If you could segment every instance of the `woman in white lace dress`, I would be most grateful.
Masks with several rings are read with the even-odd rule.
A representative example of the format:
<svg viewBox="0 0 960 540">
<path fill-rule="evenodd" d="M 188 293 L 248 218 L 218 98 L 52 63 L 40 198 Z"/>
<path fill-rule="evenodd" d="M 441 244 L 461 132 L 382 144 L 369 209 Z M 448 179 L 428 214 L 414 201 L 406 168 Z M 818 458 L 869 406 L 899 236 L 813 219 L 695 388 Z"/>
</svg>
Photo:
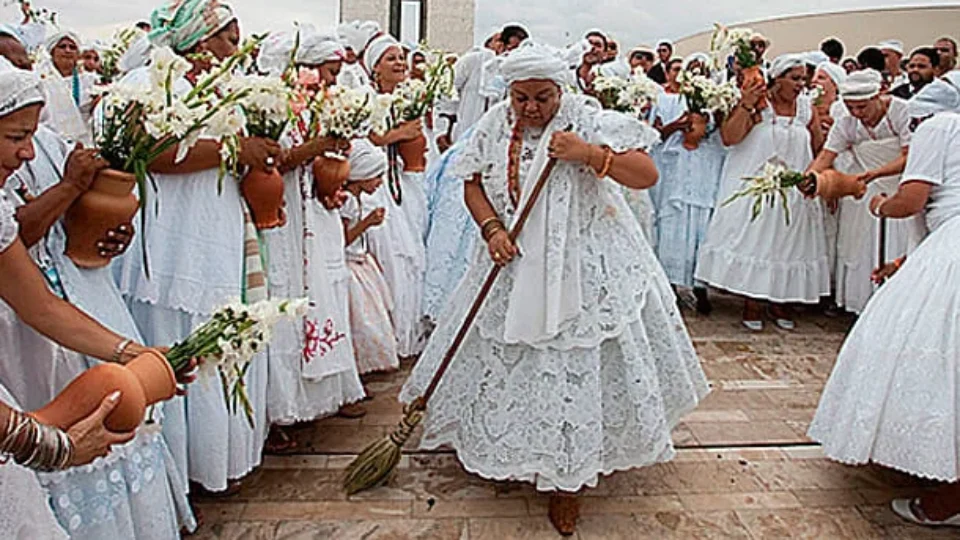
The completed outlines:
<svg viewBox="0 0 960 540">
<path fill-rule="evenodd" d="M 960 263 L 960 113 L 960 93 L 954 85 L 938 80 L 924 88 L 911 102 L 911 117 L 921 120 L 937 109 L 943 110 L 923 122 L 914 133 L 907 162 L 898 191 L 890 198 L 878 194 L 870 202 L 872 215 L 898 221 L 924 212 L 930 233 L 913 253 L 892 265 L 900 270 L 874 294 L 845 342 L 824 391 L 808 436 L 822 443 L 827 457 L 853 466 L 870 462 L 948 484 L 940 490 L 911 500 L 893 500 L 893 510 L 903 518 L 919 524 L 960 526 L 960 436 L 956 430 L 960 419 Z M 888 274 L 889 267 L 877 274 Z"/>
<path fill-rule="evenodd" d="M 819 201 L 806 201 L 798 190 L 790 190 L 787 195 L 790 223 L 786 224 L 784 208 L 780 205 L 765 207 L 757 219 L 751 222 L 751 198 L 745 197 L 716 209 L 700 250 L 695 278 L 708 284 L 746 297 L 742 323 L 751 331 L 763 330 L 763 302 L 770 302 L 770 315 L 781 329 L 792 330 L 795 326 L 789 303 L 817 303 L 831 291 L 822 207 Z M 801 55 L 783 55 L 775 60 L 768 72 L 769 90 L 761 83 L 743 89 L 741 100 L 721 125 L 721 138 L 729 150 L 723 169 L 718 201 L 724 201 L 743 187 L 743 177 L 760 174 L 766 163 L 775 160 L 792 170 L 805 171 L 823 143 L 820 121 L 809 99 L 802 94 L 805 86 L 805 63 Z M 769 96 L 769 105 L 763 110 L 756 109 L 759 97 L 765 93 Z"/>
<path fill-rule="evenodd" d="M 455 292 L 418 364 L 401 392 L 401 401 L 409 402 L 423 393 L 493 263 L 505 266 L 427 408 L 422 447 L 452 446 L 465 469 L 490 479 L 532 482 L 538 490 L 552 492 L 550 518 L 561 533 L 572 534 L 579 511 L 575 493 L 597 485 L 600 476 L 673 458 L 671 427 L 707 393 L 707 384 L 678 311 L 670 285 L 625 202 L 620 187 L 649 188 L 658 176 L 645 150 L 659 135 L 627 115 L 603 111 L 593 98 L 562 93 L 561 87 L 570 75 L 557 50 L 532 43 L 516 50 L 503 64 L 502 71 L 510 85 L 510 100 L 493 107 L 481 120 L 456 165 L 456 174 L 466 180 L 465 198 L 484 239 L 467 274 Z M 516 219 L 550 157 L 559 161 L 515 246 L 505 230 Z"/>
</svg>

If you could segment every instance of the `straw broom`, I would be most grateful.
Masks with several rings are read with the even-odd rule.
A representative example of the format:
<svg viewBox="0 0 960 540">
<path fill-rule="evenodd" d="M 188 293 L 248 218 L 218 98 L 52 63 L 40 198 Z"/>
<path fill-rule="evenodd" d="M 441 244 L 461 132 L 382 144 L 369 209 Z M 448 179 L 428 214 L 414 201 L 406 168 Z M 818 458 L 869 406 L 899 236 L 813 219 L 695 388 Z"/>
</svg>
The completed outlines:
<svg viewBox="0 0 960 540">
<path fill-rule="evenodd" d="M 403 417 L 397 427 L 385 438 L 365 448 L 347 467 L 343 483 L 344 490 L 350 495 L 384 484 L 400 460 L 401 450 L 423 418 L 427 404 L 459 349 L 479 311 L 502 268 L 496 264 L 490 271 L 457 333 L 423 395 L 415 399 L 405 407 Z M 512 241 L 516 240 L 529 216 L 556 164 L 556 158 L 551 158 L 543 169 L 531 194 L 509 236 Z M 566 131 L 572 129 L 571 125 Z"/>
</svg>

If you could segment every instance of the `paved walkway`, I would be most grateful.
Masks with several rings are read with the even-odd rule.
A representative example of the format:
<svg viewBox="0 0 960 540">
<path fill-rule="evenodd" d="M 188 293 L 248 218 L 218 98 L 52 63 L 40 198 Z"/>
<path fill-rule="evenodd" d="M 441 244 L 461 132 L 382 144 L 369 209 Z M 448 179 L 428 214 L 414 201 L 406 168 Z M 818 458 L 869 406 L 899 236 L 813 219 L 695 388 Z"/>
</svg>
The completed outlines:
<svg viewBox="0 0 960 540">
<path fill-rule="evenodd" d="M 931 531 L 906 525 L 888 510 L 887 503 L 892 496 L 919 493 L 927 487 L 906 475 L 871 467 L 851 468 L 829 462 L 804 435 L 851 319 L 803 315 L 793 334 L 771 329 L 751 335 L 739 326 L 739 302 L 719 296 L 713 316 L 701 317 L 687 313 L 687 323 L 714 391 L 699 408 L 685 418 L 674 433 L 679 455 L 674 462 L 606 477 L 584 496 L 578 539 L 703 538 L 958 538 L 956 531 Z M 197 537 L 240 539 L 559 539 L 546 517 L 547 497 L 538 495 L 530 485 L 489 482 L 463 472 L 451 452 L 422 453 L 411 443 L 389 485 L 347 499 L 338 486 L 345 466 L 362 448 L 391 430 L 402 414 L 395 397 L 410 368 L 406 365 L 399 373 L 379 376 L 368 385 L 376 397 L 367 403 L 368 416 L 357 420 L 331 418 L 296 429 L 297 448 L 294 454 L 266 457 L 264 465 L 247 479 L 240 494 L 232 498 L 199 502 L 206 524 Z"/>
</svg>

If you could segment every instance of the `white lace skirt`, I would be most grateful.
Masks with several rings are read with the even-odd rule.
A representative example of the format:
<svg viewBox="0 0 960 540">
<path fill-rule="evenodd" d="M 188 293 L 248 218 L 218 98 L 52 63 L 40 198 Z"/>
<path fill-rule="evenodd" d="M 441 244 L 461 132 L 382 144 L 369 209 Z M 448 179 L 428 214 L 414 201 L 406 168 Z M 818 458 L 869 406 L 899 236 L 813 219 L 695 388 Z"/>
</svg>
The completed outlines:
<svg viewBox="0 0 960 540">
<path fill-rule="evenodd" d="M 227 489 L 229 480 L 242 478 L 261 463 L 263 446 L 268 429 L 266 414 L 267 360 L 264 354 L 254 358 L 246 377 L 248 396 L 253 407 L 254 428 L 250 427 L 241 408 L 234 414 L 228 409 L 219 380 L 201 379 L 190 385 L 188 396 L 175 398 L 164 403 L 163 433 L 180 471 L 186 471 L 189 479 L 199 483 L 209 491 L 222 491 Z M 188 336 L 190 332 L 209 318 L 132 300 L 130 310 L 148 344 L 156 346 L 170 345 Z"/>
<path fill-rule="evenodd" d="M 822 444 L 828 457 L 847 464 L 877 463 L 919 476 L 953 483 L 960 478 L 960 436 L 957 429 L 960 424 L 960 288 L 960 218 L 955 217 L 930 235 L 907 260 L 899 272 L 873 296 L 842 348 L 833 372 L 825 388 L 808 435 Z"/>
<path fill-rule="evenodd" d="M 507 345 L 485 337 L 476 326 L 469 333 L 429 404 L 421 447 L 429 450 L 449 444 L 467 470 L 489 479 L 532 481 L 540 491 L 562 490 L 572 492 L 596 486 L 600 475 L 666 461 L 675 455 L 670 433 L 683 414 L 692 410 L 709 389 L 665 279 L 659 280 L 646 293 L 635 319 L 623 325 L 622 331 L 591 348 L 537 349 L 524 345 Z M 457 308 L 448 309 L 401 394 L 401 401 L 410 402 L 426 388 L 460 323 L 460 318 L 451 316 Z M 454 303 L 474 293 L 461 286 Z"/>
<path fill-rule="evenodd" d="M 398 369 L 399 361 L 394 331 L 390 316 L 392 305 L 389 289 L 373 258 L 369 254 L 364 261 L 348 260 L 348 265 L 351 274 L 349 282 L 350 314 L 350 322 L 356 359 L 360 374 L 382 371 L 390 371 Z"/>
</svg>

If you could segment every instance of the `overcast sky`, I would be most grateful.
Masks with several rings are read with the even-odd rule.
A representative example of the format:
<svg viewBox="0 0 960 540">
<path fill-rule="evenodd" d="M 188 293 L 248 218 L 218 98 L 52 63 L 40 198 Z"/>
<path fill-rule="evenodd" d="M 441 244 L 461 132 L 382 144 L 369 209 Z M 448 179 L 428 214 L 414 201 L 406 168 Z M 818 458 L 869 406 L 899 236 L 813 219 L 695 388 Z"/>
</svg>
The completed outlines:
<svg viewBox="0 0 960 540">
<path fill-rule="evenodd" d="M 559 45 L 568 43 L 590 29 L 598 26 L 629 46 L 640 42 L 652 44 L 660 39 L 675 39 L 709 28 L 714 21 L 733 23 L 786 15 L 888 6 L 960 4 L 960 0 L 810 0 L 802 3 L 795 0 L 477 0 L 476 30 L 478 42 L 493 29 L 509 21 L 522 21 L 541 39 Z M 109 36 L 110 28 L 146 17 L 159 0 L 34 0 L 34 6 L 48 7 L 59 13 L 63 26 L 75 28 L 86 34 Z M 337 0 L 226 0 L 239 11 L 245 31 L 260 31 L 284 26 L 294 19 L 325 26 L 334 24 Z M 7 5 L 0 9 L 5 21 L 17 19 L 17 7 Z"/>
</svg>

